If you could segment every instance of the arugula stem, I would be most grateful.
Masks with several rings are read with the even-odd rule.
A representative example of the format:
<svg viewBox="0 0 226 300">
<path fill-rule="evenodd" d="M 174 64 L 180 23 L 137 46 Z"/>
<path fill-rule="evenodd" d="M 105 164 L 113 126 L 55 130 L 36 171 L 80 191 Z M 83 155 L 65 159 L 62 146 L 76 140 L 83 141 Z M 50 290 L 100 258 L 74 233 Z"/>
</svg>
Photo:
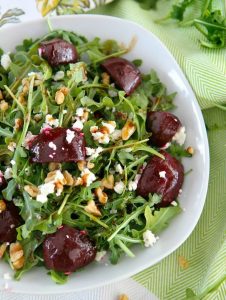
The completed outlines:
<svg viewBox="0 0 226 300">
<path fill-rule="evenodd" d="M 224 30 L 224 31 L 226 30 L 226 26 L 220 25 L 218 25 L 211 23 L 198 19 L 194 19 L 194 22 L 202 25 L 206 25 L 205 26 L 217 29 Z"/>
<path fill-rule="evenodd" d="M 108 225 L 107 225 L 101 221 L 96 217 L 91 214 L 90 214 L 87 212 L 83 210 L 78 211 L 80 212 L 89 217 L 89 218 L 103 227 L 107 229 L 109 228 Z M 77 206 L 83 208 L 84 210 L 84 207 L 82 206 Z"/>
<path fill-rule="evenodd" d="M 94 64 L 97 63 L 101 62 L 109 58 L 116 57 L 120 56 L 128 52 L 128 49 L 125 49 L 121 50 L 117 52 L 111 54 L 98 59 L 93 62 Z"/>
<path fill-rule="evenodd" d="M 22 80 L 27 74 L 31 67 L 31 62 L 27 62 L 29 63 L 25 64 L 24 70 L 22 71 L 16 81 L 13 82 L 10 87 L 10 88 L 13 93 L 15 89 L 16 90 Z"/>
<path fill-rule="evenodd" d="M 108 85 L 102 84 L 95 84 L 91 83 L 91 84 L 84 85 L 79 88 L 83 89 L 90 88 L 96 88 L 107 89 L 110 87 Z"/>
<path fill-rule="evenodd" d="M 129 165 L 127 168 L 127 170 L 132 170 L 133 167 L 138 165 L 144 161 L 148 158 L 148 155 L 146 155 L 142 157 L 130 164 Z"/>
<path fill-rule="evenodd" d="M 146 139 L 136 142 L 128 144 L 121 145 L 117 146 L 107 147 L 109 148 L 105 148 L 102 150 L 102 154 L 104 152 L 111 151 L 115 149 L 117 149 L 115 150 L 127 148 L 134 147 L 136 145 L 146 143 L 148 140 L 149 142 L 149 139 Z"/>
<path fill-rule="evenodd" d="M 146 206 L 145 204 L 144 206 L 143 206 L 139 208 L 133 213 L 123 222 L 120 224 L 114 232 L 107 240 L 109 242 L 116 236 L 119 231 L 120 231 L 125 227 L 134 219 L 139 216 L 139 214 L 143 212 Z"/>
<path fill-rule="evenodd" d="M 19 107 L 23 114 L 24 116 L 25 114 L 25 110 L 24 108 L 13 93 L 8 86 L 4 85 L 4 87 L 5 89 L 16 103 L 18 107 Z"/>
<path fill-rule="evenodd" d="M 67 194 L 64 199 L 63 202 L 62 202 L 60 207 L 57 213 L 59 216 L 61 214 L 65 206 L 70 195 L 71 194 Z"/>
<path fill-rule="evenodd" d="M 123 241 L 131 243 L 142 243 L 142 240 L 141 239 L 137 239 L 127 236 L 121 234 L 117 234 L 117 238 Z"/>
<path fill-rule="evenodd" d="M 135 256 L 133 252 L 119 239 L 117 238 L 115 238 L 115 244 L 117 244 L 129 257 L 134 258 Z"/>
</svg>

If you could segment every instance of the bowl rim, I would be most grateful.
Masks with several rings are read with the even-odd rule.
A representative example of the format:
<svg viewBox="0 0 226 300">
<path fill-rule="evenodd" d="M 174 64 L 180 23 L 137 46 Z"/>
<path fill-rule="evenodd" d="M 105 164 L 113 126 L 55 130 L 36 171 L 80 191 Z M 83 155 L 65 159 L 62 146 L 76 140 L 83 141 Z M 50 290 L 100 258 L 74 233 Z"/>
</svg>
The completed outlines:
<svg viewBox="0 0 226 300">
<path fill-rule="evenodd" d="M 39 25 L 48 21 L 55 21 L 69 19 L 69 20 L 78 19 L 93 19 L 95 22 L 95 19 L 102 19 L 103 21 L 110 20 L 114 22 L 127 23 L 139 28 L 142 31 L 144 31 L 154 39 L 156 43 L 160 45 L 169 56 L 183 81 L 186 85 L 186 87 L 194 99 L 194 105 L 202 128 L 204 152 L 205 158 L 206 158 L 205 173 L 202 186 L 202 192 L 200 197 L 201 203 L 199 211 L 195 220 L 189 230 L 180 240 L 181 241 L 177 243 L 157 258 L 153 260 L 151 264 L 147 264 L 149 263 L 138 265 L 134 270 L 127 270 L 126 274 L 122 274 L 118 275 L 116 279 L 112 278 L 98 284 L 94 283 L 90 285 L 88 289 L 86 287 L 78 288 L 67 288 L 67 283 L 65 286 L 65 291 L 54 292 L 54 293 L 46 291 L 35 291 L 34 295 L 50 295 L 82 291 L 92 289 L 128 278 L 148 268 L 153 266 L 168 256 L 181 246 L 187 239 L 190 236 L 198 222 L 203 211 L 203 209 L 206 199 L 208 187 L 210 167 L 210 163 L 209 146 L 207 134 L 205 127 L 204 119 L 199 105 L 197 99 L 189 82 L 180 66 L 170 51 L 160 39 L 160 38 L 150 31 L 137 23 L 133 21 L 117 17 L 105 15 L 95 14 L 82 14 L 78 15 L 67 15 L 55 16 L 41 19 L 37 18 L 33 20 L 28 21 L 24 21 L 18 24 L 16 24 L 17 28 L 20 27 L 31 24 L 35 24 Z M 0 33 L 8 32 L 11 30 L 16 29 L 11 23 L 10 25 L 0 29 Z M 14 287 L 12 293 L 20 294 L 31 295 L 31 292 L 23 291 Z M 5 290 L 0 288 L 0 292 Z M 58 26 L 53 26 L 57 28 L 58 30 Z M 26 37 L 22 37 L 23 40 Z"/>
</svg>

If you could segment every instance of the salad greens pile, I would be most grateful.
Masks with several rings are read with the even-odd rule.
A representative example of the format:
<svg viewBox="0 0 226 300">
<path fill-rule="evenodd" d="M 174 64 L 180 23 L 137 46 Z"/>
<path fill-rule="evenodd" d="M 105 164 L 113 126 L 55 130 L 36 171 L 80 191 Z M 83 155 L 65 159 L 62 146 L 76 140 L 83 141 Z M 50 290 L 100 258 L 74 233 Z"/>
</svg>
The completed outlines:
<svg viewBox="0 0 226 300">
<path fill-rule="evenodd" d="M 226 41 L 226 24 L 225 5 L 226 4 L 222 3 L 222 9 L 214 9 L 215 4 L 219 4 L 220 1 L 209 0 L 201 1 L 201 5 L 197 5 L 200 1 L 190 0 L 181 0 L 179 1 L 175 1 L 171 8 L 170 12 L 165 17 L 155 22 L 162 23 L 168 20 L 174 20 L 179 22 L 179 26 L 193 26 L 200 32 L 203 37 L 204 38 L 200 40 L 200 44 L 204 47 L 212 49 L 213 48 L 224 48 Z M 156 8 L 157 3 L 160 0 L 134 0 L 140 3 L 141 7 L 145 9 L 151 9 Z M 199 15 L 197 18 L 193 13 L 193 17 L 188 19 L 185 15 L 188 10 L 194 7 L 196 11 L 199 11 Z"/>
<path fill-rule="evenodd" d="M 10 62 L 8 68 L 0 67 L 0 88 L 1 92 L 0 115 L 0 171 L 7 177 L 8 185 L 2 192 L 1 198 L 5 201 L 13 201 L 18 208 L 23 221 L 17 229 L 17 239 L 24 252 L 24 266 L 15 272 L 15 279 L 20 279 L 23 274 L 34 267 L 43 265 L 42 244 L 46 234 L 54 233 L 63 223 L 85 231 L 94 241 L 98 251 L 109 251 L 110 262 L 116 265 L 122 253 L 134 258 L 131 246 L 135 244 L 144 245 L 143 234 L 146 230 L 151 230 L 155 235 L 169 225 L 169 221 L 182 211 L 179 205 L 156 209 L 156 205 L 161 201 L 161 197 L 155 194 L 149 196 L 148 200 L 136 195 L 131 184 L 152 155 L 163 156 L 147 144 L 149 135 L 145 129 L 146 113 L 148 108 L 155 110 L 169 110 L 174 107 L 173 102 L 174 94 L 168 94 L 165 86 L 160 81 L 155 71 L 151 70 L 149 74 L 142 75 L 142 83 L 129 98 L 113 84 L 100 67 L 100 63 L 110 57 L 120 56 L 129 51 L 113 40 L 101 41 L 98 37 L 90 41 L 74 33 L 60 30 L 50 32 L 38 40 L 27 39 L 10 54 Z M 39 134 L 49 118 L 56 121 L 58 126 L 69 128 L 75 120 L 76 114 L 81 107 L 89 113 L 83 128 L 87 148 L 94 150 L 99 149 L 98 153 L 89 158 L 90 170 L 96 179 L 86 186 L 76 183 L 81 174 L 81 166 L 75 163 L 47 164 L 31 163 L 26 142 L 29 136 Z M 54 38 L 61 38 L 75 45 L 80 57 L 79 62 L 53 68 L 38 55 L 38 48 L 41 41 Z M 110 139 L 108 144 L 99 144 L 92 136 L 90 130 L 91 126 L 101 126 L 102 121 L 115 121 L 117 130 L 121 129 L 128 117 L 133 120 L 136 129 L 133 135 L 126 141 Z M 60 193 L 49 194 L 46 203 L 39 202 L 28 187 L 32 188 L 34 193 L 45 181 L 49 173 L 57 169 L 73 178 L 73 184 L 64 185 Z M 105 204 L 98 202 L 95 192 L 101 185 L 104 178 L 110 178 L 114 177 L 114 183 L 121 183 L 122 190 L 118 193 L 113 189 L 104 189 L 107 199 Z M 182 147 L 173 145 L 168 149 L 176 158 L 189 155 Z M 58 272 L 50 271 L 53 280 L 59 283 L 65 282 L 67 276 Z M 61 104 L 57 104 L 55 97 L 57 91 L 62 88 L 66 89 L 65 99 Z M 4 258 L 11 265 L 9 252 L 5 251 Z M 134 64 L 138 66 L 142 64 L 142 60 L 135 60 Z M 93 206 L 95 210 L 87 209 L 87 205 Z M 1 57 L 4 50 L 0 50 Z M 53 121 L 50 126 L 55 126 Z"/>
</svg>

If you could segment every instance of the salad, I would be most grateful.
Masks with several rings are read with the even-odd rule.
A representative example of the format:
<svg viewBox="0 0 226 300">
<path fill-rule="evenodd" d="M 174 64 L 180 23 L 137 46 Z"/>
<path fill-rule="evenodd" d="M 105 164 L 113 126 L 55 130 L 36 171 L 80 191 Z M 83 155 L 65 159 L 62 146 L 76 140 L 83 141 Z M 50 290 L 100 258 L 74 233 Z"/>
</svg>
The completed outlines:
<svg viewBox="0 0 226 300">
<path fill-rule="evenodd" d="M 158 235 L 181 210 L 178 200 L 184 179 L 184 169 L 180 158 L 194 154 L 191 147 L 185 149 L 185 128 L 180 119 L 169 111 L 174 108 L 173 99 L 177 93 L 169 94 L 153 69 L 149 74 L 141 74 L 139 68 L 142 64 L 140 58 L 130 62 L 122 56 L 131 50 L 113 40 L 102 41 L 98 38 L 89 40 L 72 32 L 59 30 L 51 32 L 37 40 L 27 39 L 17 46 L 15 53 L 4 53 L 1 49 L 0 85 L 0 258 L 6 261 L 15 272 L 15 278 L 20 279 L 24 273 L 37 266 L 45 266 L 54 281 L 58 283 L 64 283 L 70 274 L 94 261 L 98 263 L 108 258 L 113 265 L 118 262 L 122 253 L 134 258 L 132 246 L 139 243 L 141 247 L 152 247 L 158 239 Z"/>
</svg>

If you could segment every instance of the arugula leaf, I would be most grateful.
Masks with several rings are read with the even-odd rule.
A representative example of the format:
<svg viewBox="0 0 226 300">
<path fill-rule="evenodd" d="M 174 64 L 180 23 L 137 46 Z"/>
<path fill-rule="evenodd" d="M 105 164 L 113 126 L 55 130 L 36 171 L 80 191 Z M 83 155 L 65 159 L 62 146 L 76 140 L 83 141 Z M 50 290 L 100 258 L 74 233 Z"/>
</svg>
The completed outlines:
<svg viewBox="0 0 226 300">
<path fill-rule="evenodd" d="M 54 282 L 58 284 L 65 284 L 67 282 L 68 278 L 68 276 L 61 272 L 57 272 L 57 271 L 52 270 L 49 272 L 48 273 L 51 277 Z"/>
<path fill-rule="evenodd" d="M 2 193 L 5 199 L 9 201 L 11 201 L 16 190 L 17 184 L 15 179 L 11 179 L 8 183 L 7 187 L 2 191 Z"/>
<path fill-rule="evenodd" d="M 153 215 L 151 216 L 149 216 L 149 226 L 151 227 L 147 228 L 152 231 L 154 234 L 158 233 L 164 229 L 168 226 L 171 219 L 172 219 L 182 211 L 182 209 L 178 206 L 170 206 L 166 208 L 160 208 L 160 210 L 159 211 L 155 211 Z"/>
<path fill-rule="evenodd" d="M 179 160 L 181 160 L 181 158 L 186 157 L 192 157 L 192 156 L 186 149 L 185 150 L 183 144 L 182 146 L 176 143 L 172 143 L 170 147 L 167 150 L 171 155 Z"/>
<path fill-rule="evenodd" d="M 148 10 L 151 9 L 155 9 L 157 4 L 158 0 L 134 0 L 140 4 L 141 8 Z"/>
</svg>

